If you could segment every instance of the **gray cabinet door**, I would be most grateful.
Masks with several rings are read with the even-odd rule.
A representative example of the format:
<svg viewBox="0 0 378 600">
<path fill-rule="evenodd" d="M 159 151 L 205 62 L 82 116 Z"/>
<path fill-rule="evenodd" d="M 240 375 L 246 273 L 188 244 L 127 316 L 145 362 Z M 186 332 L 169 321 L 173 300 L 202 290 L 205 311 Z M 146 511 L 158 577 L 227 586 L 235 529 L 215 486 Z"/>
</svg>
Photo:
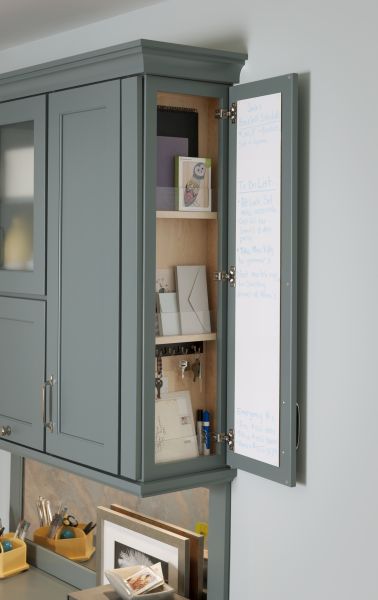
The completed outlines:
<svg viewBox="0 0 378 600">
<path fill-rule="evenodd" d="M 298 95 L 296 74 L 291 74 L 263 81 L 235 86 L 230 92 L 230 100 L 237 113 L 236 121 L 229 124 L 230 153 L 229 194 L 229 265 L 236 267 L 236 286 L 229 286 L 228 305 L 228 427 L 234 431 L 234 450 L 228 450 L 227 458 L 230 465 L 290 486 L 296 483 L 297 408 L 296 401 L 296 288 L 297 234 L 297 143 Z"/>
<path fill-rule="evenodd" d="M 49 101 L 49 166 L 48 259 L 47 282 L 48 302 L 47 325 L 47 378 L 53 377 L 55 383 L 52 389 L 52 431 L 47 431 L 46 452 L 108 472 L 118 472 L 119 341 L 119 233 L 120 127 L 120 82 L 114 81 L 51 94 Z"/>
<path fill-rule="evenodd" d="M 45 291 L 45 173 L 46 99 L 44 95 L 0 104 L 0 292 L 36 294 L 43 295 Z"/>
<path fill-rule="evenodd" d="M 44 379 L 45 355 L 45 302 L 38 301 L 0 297 L 0 379 L 1 383 L 0 402 L 0 430 L 5 429 L 4 439 L 43 451 L 43 425 L 41 407 L 41 390 Z"/>
</svg>

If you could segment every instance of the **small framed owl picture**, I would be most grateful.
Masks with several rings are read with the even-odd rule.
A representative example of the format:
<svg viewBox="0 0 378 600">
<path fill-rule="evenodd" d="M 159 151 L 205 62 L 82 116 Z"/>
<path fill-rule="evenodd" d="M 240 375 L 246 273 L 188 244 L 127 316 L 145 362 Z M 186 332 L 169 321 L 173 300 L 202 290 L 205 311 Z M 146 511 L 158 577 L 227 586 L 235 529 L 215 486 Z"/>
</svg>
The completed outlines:
<svg viewBox="0 0 378 600">
<path fill-rule="evenodd" d="M 211 159 L 205 158 L 177 156 L 175 159 L 175 173 L 176 205 L 178 211 L 211 211 Z"/>
</svg>

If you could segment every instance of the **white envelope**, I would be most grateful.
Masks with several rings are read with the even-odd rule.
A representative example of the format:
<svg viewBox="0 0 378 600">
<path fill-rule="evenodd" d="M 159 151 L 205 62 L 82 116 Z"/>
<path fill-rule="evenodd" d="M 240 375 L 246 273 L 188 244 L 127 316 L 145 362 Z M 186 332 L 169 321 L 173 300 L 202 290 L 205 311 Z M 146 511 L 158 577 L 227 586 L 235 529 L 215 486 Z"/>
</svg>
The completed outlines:
<svg viewBox="0 0 378 600">
<path fill-rule="evenodd" d="M 177 266 L 176 271 L 178 302 L 181 324 L 181 334 L 211 333 L 210 315 L 209 311 L 207 287 L 206 272 L 206 267 L 201 265 L 199 266 Z"/>
<path fill-rule="evenodd" d="M 159 315 L 159 323 L 160 335 L 165 336 L 174 335 L 178 335 L 181 333 L 178 307 L 177 302 L 177 293 L 160 293 L 158 294 L 160 314 Z"/>
<path fill-rule="evenodd" d="M 156 399 L 155 408 L 155 460 L 157 463 L 188 459 L 198 456 L 198 445 L 195 431 L 193 414 L 191 400 L 189 391 L 183 390 L 184 391 L 172 392 L 162 395 L 160 399 Z"/>
</svg>

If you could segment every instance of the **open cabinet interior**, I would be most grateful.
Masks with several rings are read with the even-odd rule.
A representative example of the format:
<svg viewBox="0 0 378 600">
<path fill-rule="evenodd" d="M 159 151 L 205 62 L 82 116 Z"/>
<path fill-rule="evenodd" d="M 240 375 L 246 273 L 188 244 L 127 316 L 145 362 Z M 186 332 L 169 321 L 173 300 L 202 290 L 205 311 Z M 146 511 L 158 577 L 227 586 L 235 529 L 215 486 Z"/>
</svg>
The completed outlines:
<svg viewBox="0 0 378 600">
<path fill-rule="evenodd" d="M 164 462 L 190 458 L 214 452 L 210 431 L 216 429 L 217 413 L 217 284 L 213 275 L 218 269 L 218 216 L 217 212 L 218 122 L 214 116 L 219 103 L 216 98 L 161 92 L 157 92 L 157 99 L 156 266 L 156 361 L 155 366 L 156 424 L 155 462 Z M 210 424 L 202 428 L 201 422 Z"/>
</svg>

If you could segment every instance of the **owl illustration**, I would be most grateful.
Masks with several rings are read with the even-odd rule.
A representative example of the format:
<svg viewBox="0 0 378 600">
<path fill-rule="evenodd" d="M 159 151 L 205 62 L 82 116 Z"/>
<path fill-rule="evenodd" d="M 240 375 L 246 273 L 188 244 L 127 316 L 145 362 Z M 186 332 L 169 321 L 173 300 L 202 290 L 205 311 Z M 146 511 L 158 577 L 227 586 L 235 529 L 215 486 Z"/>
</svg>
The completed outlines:
<svg viewBox="0 0 378 600">
<path fill-rule="evenodd" d="M 202 162 L 197 162 L 194 167 L 192 176 L 186 184 L 185 187 L 184 198 L 184 202 L 185 206 L 197 206 L 196 200 L 200 190 L 200 184 L 204 179 L 206 171 L 206 165 Z"/>
</svg>

